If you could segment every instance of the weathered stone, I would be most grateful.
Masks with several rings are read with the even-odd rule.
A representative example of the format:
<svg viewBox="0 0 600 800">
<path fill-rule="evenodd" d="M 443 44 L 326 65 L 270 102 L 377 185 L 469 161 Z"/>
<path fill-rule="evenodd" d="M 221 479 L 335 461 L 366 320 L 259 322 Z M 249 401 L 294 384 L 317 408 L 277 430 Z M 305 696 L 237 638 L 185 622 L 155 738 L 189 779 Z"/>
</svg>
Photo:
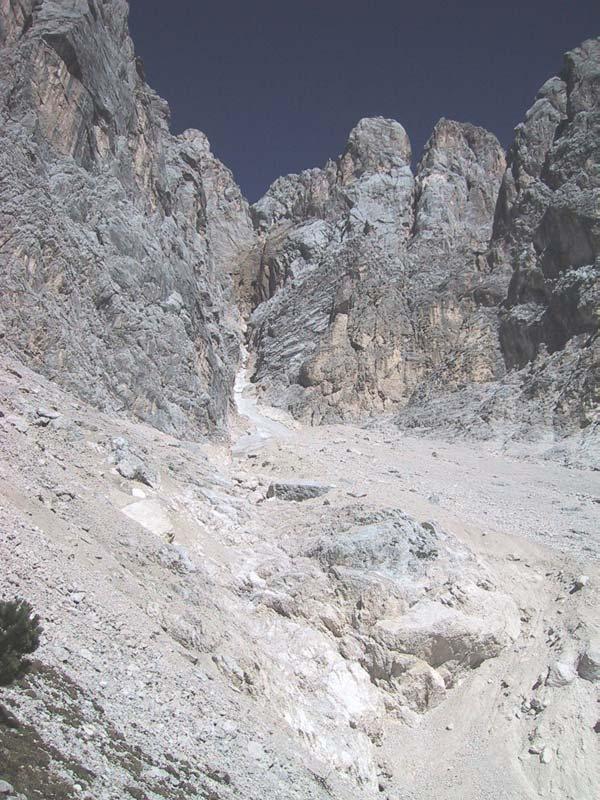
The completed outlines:
<svg viewBox="0 0 600 800">
<path fill-rule="evenodd" d="M 434 374 L 446 386 L 453 381 L 488 380 L 503 371 L 493 316 L 480 309 L 472 291 L 482 282 L 480 253 L 484 251 L 491 232 L 494 206 L 505 161 L 501 147 L 490 133 L 470 125 L 441 120 L 436 127 L 414 178 L 410 168 L 410 145 L 404 129 L 395 121 L 378 118 L 362 120 L 351 133 L 344 154 L 323 168 L 280 179 L 252 209 L 263 245 L 255 302 L 261 301 L 251 318 L 252 345 L 256 351 L 255 379 L 272 403 L 287 406 L 295 415 L 317 422 L 387 410 L 406 403 L 417 386 Z M 464 352 L 459 366 L 458 351 Z"/>
<path fill-rule="evenodd" d="M 0 346 L 103 409 L 129 412 L 164 430 L 177 434 L 213 431 L 225 425 L 238 358 L 239 323 L 230 276 L 239 255 L 255 242 L 247 204 L 228 171 L 211 153 L 206 136 L 194 130 L 173 137 L 168 130 L 169 107 L 146 85 L 127 30 L 128 4 L 122 0 L 58 2 L 23 0 L 3 4 L 0 13 L 0 179 L 3 188 L 0 212 L 4 239 L 0 260 L 4 286 L 0 296 Z"/>
<path fill-rule="evenodd" d="M 7 423 L 13 427 L 21 433 L 26 433 L 28 429 L 29 425 L 25 418 L 17 415 L 9 415 L 5 418 Z"/>
<path fill-rule="evenodd" d="M 600 681 L 600 636 L 596 635 L 590 639 L 586 648 L 579 660 L 578 667 L 578 673 L 581 678 L 592 682 L 596 682 Z"/>
<path fill-rule="evenodd" d="M 60 412 L 50 409 L 43 407 L 39 407 L 36 411 L 37 416 L 49 420 L 53 420 L 57 419 L 61 416 Z"/>
<path fill-rule="evenodd" d="M 129 444 L 127 440 L 121 437 L 117 437 L 112 441 L 113 455 L 117 472 L 123 477 L 129 480 L 139 481 L 151 487 L 155 487 L 158 481 L 157 477 L 141 457 L 130 451 Z"/>
<path fill-rule="evenodd" d="M 563 687 L 573 682 L 577 676 L 577 672 L 572 664 L 559 661 L 555 661 L 549 668 L 545 683 L 547 686 L 554 687 Z"/>
<path fill-rule="evenodd" d="M 360 638 L 365 652 L 357 657 L 374 684 L 390 694 L 389 707 L 408 706 L 421 713 L 441 701 L 458 672 L 477 667 L 484 661 L 497 655 L 519 637 L 518 611 L 510 599 L 487 584 L 488 589 L 481 588 L 482 574 L 466 548 L 443 532 L 425 528 L 403 512 L 389 510 L 362 516 L 361 522 L 336 530 L 334 537 L 324 537 L 308 554 L 322 564 L 333 583 L 333 595 L 345 597 L 349 608 L 356 607 L 344 620 L 337 623 L 335 635 L 342 639 L 349 628 Z M 461 586 L 438 582 L 440 575 L 451 575 L 459 563 L 461 571 Z M 353 649 L 344 644 L 344 651 Z"/>
<path fill-rule="evenodd" d="M 573 584 L 573 591 L 580 591 L 588 585 L 589 581 L 589 576 L 585 575 L 579 575 L 575 580 Z"/>
<path fill-rule="evenodd" d="M 287 501 L 303 501 L 316 498 L 325 494 L 329 491 L 331 487 L 320 483 L 305 481 L 279 481 L 270 484 L 267 491 L 267 497 L 271 498 L 275 497 Z"/>
</svg>

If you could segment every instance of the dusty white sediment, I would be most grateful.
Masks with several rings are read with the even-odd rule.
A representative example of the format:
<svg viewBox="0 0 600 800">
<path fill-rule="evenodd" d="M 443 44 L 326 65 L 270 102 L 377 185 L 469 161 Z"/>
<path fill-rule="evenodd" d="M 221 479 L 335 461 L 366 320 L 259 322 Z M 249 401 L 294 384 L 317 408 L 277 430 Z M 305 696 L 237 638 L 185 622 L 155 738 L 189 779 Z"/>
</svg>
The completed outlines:
<svg viewBox="0 0 600 800">
<path fill-rule="evenodd" d="M 369 800 L 373 796 L 489 800 L 500 798 L 593 800 L 598 780 L 596 713 L 600 510 L 597 473 L 477 447 L 404 435 L 393 429 L 370 431 L 349 425 L 293 430 L 293 438 L 278 439 L 279 427 L 260 441 L 260 452 L 182 443 L 151 428 L 97 413 L 16 363 L 1 373 L 0 472 L 1 594 L 25 594 L 42 613 L 46 630 L 29 691 L 5 690 L 0 701 L 57 750 L 48 773 L 75 784 L 74 764 L 90 769 L 83 788 L 95 800 L 107 800 L 135 785 L 151 800 L 178 796 L 167 776 L 173 772 L 183 781 L 191 763 L 194 783 L 219 797 Z M 120 476 L 111 464 L 115 436 L 157 477 L 155 489 Z M 300 502 L 265 497 L 272 482 L 314 480 L 333 487 L 325 495 Z M 44 426 L 34 425 L 39 398 L 62 415 Z M 120 755 L 120 747 L 138 746 L 141 771 Z M 270 418 L 259 406 L 244 406 L 257 428 Z M 30 772 L 2 774 L 18 789 Z M 156 524 L 161 509 L 171 527 Z M 77 689 L 55 689 L 69 680 Z M 28 424 L 14 427 L 15 416 Z"/>
<path fill-rule="evenodd" d="M 287 440 L 291 438 L 296 424 L 290 416 L 281 410 L 259 404 L 255 388 L 248 378 L 248 353 L 244 348 L 239 369 L 236 375 L 234 387 L 234 400 L 237 413 L 245 422 L 247 429 L 233 444 L 233 454 L 238 455 L 259 449 L 270 440 Z"/>
</svg>

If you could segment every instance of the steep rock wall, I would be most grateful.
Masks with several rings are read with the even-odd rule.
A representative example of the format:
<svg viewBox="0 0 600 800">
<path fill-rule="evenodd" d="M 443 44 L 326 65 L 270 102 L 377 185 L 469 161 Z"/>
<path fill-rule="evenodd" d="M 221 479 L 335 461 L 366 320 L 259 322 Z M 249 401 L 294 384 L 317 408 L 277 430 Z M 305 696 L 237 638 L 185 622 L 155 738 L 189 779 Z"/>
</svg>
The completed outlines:
<svg viewBox="0 0 600 800">
<path fill-rule="evenodd" d="M 419 384 L 434 378 L 446 381 L 489 380 L 504 369 L 495 333 L 496 320 L 487 310 L 486 276 L 489 270 L 483 255 L 490 235 L 496 198 L 505 163 L 501 147 L 491 134 L 475 126 L 442 120 L 437 124 L 415 176 L 410 168 L 411 148 L 406 132 L 395 120 L 363 119 L 351 133 L 343 154 L 323 168 L 280 179 L 252 209 L 263 249 L 254 296 L 259 304 L 250 321 L 252 346 L 256 353 L 255 379 L 272 403 L 287 405 L 296 414 L 313 422 L 352 417 L 362 413 L 381 412 L 406 403 Z"/>
<path fill-rule="evenodd" d="M 597 334 L 600 323 L 600 39 L 591 39 L 566 55 L 562 72 L 545 83 L 522 124 L 517 128 L 499 198 L 490 255 L 494 268 L 513 271 L 509 289 L 501 310 L 501 344 L 507 367 L 519 369 L 534 361 L 538 375 L 535 381 L 538 390 L 546 384 L 551 395 L 550 420 L 558 429 L 569 432 L 600 421 L 600 342 Z"/>
<path fill-rule="evenodd" d="M 164 430 L 184 435 L 215 431 L 225 426 L 238 357 L 239 316 L 233 300 L 231 275 L 239 257 L 255 240 L 248 209 L 229 171 L 212 155 L 205 135 L 193 130 L 174 138 L 168 131 L 168 107 L 144 82 L 142 64 L 136 59 L 127 28 L 128 5 L 122 0 L 3 0 L 0 9 L 0 203 L 2 292 L 0 296 L 0 345 L 101 408 L 128 411 Z"/>
</svg>

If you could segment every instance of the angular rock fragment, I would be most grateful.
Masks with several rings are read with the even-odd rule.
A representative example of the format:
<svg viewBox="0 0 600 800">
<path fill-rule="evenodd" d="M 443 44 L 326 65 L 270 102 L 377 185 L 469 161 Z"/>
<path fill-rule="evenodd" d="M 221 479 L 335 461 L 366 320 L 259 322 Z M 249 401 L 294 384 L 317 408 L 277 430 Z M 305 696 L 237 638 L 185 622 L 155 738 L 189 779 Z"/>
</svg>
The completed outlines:
<svg viewBox="0 0 600 800">
<path fill-rule="evenodd" d="M 121 476 L 129 480 L 138 481 L 152 487 L 157 486 L 157 477 L 144 461 L 138 456 L 130 450 L 129 442 L 122 437 L 117 437 L 112 441 L 113 456 L 116 470 Z"/>
<path fill-rule="evenodd" d="M 331 487 L 317 482 L 305 481 L 278 481 L 270 484 L 267 491 L 267 497 L 271 498 L 275 497 L 282 500 L 299 502 L 315 498 L 323 495 L 330 491 Z"/>
<path fill-rule="evenodd" d="M 577 676 L 577 672 L 572 664 L 559 661 L 555 661 L 549 668 L 545 683 L 546 685 L 552 687 L 563 687 L 573 682 Z"/>
<path fill-rule="evenodd" d="M 596 635 L 590 639 L 584 652 L 581 656 L 578 665 L 578 673 L 581 678 L 592 682 L 596 682 L 600 681 L 600 636 Z"/>
</svg>

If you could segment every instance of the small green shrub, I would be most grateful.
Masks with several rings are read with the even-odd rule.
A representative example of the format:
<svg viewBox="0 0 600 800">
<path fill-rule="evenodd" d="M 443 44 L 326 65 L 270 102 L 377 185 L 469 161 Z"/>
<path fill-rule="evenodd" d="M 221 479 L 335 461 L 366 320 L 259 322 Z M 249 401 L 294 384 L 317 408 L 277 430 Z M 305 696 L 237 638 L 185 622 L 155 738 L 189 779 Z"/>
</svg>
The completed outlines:
<svg viewBox="0 0 600 800">
<path fill-rule="evenodd" d="M 24 657 L 35 651 L 39 645 L 42 631 L 39 615 L 34 614 L 31 604 L 25 600 L 18 598 L 11 601 L 0 601 L 0 686 L 7 686 L 26 673 L 30 662 Z"/>
</svg>

